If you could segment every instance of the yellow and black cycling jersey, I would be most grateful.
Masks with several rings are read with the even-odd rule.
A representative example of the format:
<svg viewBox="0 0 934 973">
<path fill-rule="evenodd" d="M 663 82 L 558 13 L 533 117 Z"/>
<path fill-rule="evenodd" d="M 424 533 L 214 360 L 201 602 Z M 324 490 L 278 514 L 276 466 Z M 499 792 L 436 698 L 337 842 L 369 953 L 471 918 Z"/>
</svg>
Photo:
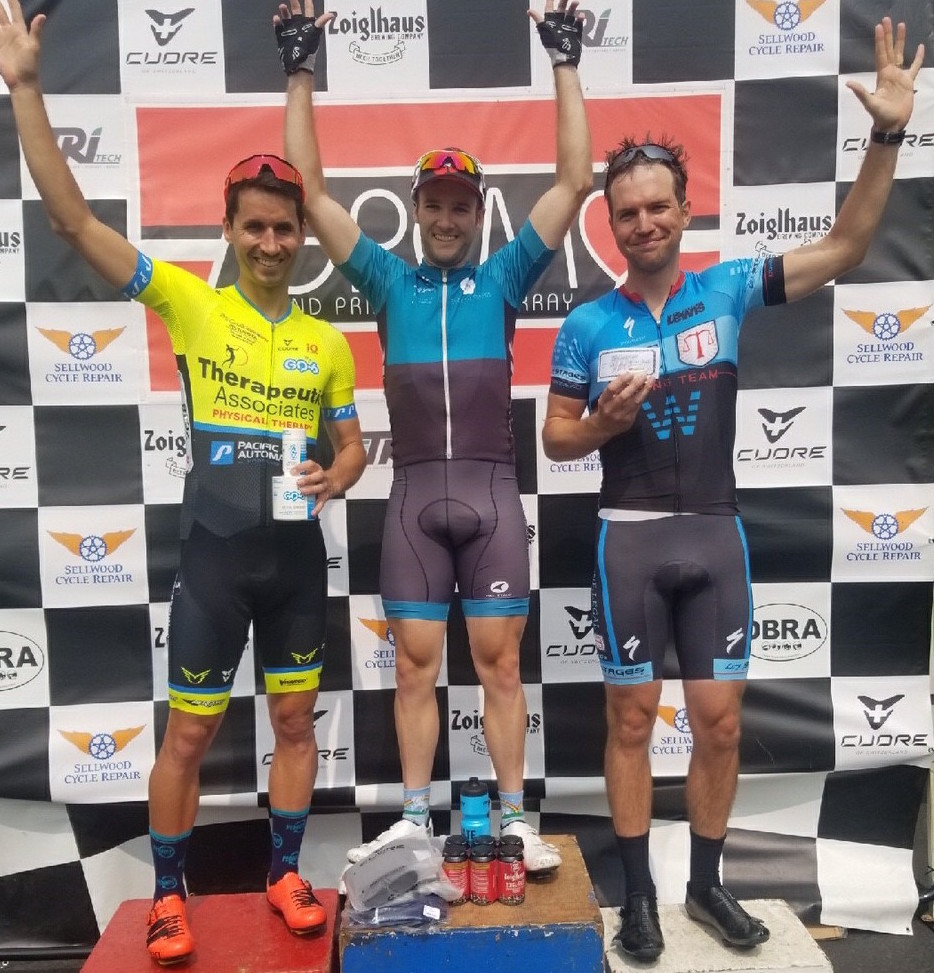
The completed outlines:
<svg viewBox="0 0 934 973">
<path fill-rule="evenodd" d="M 271 322 L 241 294 L 236 285 L 216 289 L 184 269 L 140 254 L 136 274 L 123 293 L 152 309 L 166 325 L 178 366 L 184 402 L 189 464 L 182 513 L 182 536 L 186 538 L 195 520 L 220 537 L 230 536 L 244 529 L 272 522 L 270 477 L 281 473 L 281 442 L 284 429 L 305 428 L 309 459 L 313 457 L 321 419 L 331 422 L 355 417 L 353 359 L 345 336 L 331 324 L 303 313 L 294 303 L 284 318 Z"/>
</svg>

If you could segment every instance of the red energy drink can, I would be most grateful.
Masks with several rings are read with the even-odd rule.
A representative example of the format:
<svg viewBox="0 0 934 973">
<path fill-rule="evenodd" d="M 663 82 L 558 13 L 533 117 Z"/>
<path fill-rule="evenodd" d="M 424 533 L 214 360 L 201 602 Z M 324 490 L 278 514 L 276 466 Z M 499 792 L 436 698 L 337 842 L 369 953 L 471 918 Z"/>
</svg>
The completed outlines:
<svg viewBox="0 0 934 973">
<path fill-rule="evenodd" d="M 499 901 L 508 905 L 519 905 L 525 901 L 526 877 L 524 861 L 524 846 L 521 838 L 517 836 L 506 836 L 501 838 L 497 850 L 496 866 Z"/>
<path fill-rule="evenodd" d="M 458 891 L 458 896 L 448 904 L 455 905 L 462 904 L 470 899 L 470 876 L 468 856 L 468 846 L 465 838 L 458 835 L 453 835 L 446 838 L 442 853 L 442 872 L 450 883 Z"/>
<path fill-rule="evenodd" d="M 492 903 L 497 900 L 497 871 L 496 850 L 494 844 L 476 843 L 470 847 L 469 856 L 470 886 L 470 899 L 474 904 L 483 905 Z"/>
</svg>

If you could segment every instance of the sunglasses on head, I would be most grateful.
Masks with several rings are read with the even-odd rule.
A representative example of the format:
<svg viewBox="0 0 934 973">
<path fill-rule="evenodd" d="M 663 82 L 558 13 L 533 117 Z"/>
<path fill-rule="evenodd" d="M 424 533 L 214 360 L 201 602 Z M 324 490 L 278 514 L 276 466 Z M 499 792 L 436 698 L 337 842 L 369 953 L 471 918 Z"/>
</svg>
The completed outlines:
<svg viewBox="0 0 934 973">
<path fill-rule="evenodd" d="M 235 184 L 256 179 L 265 171 L 271 172 L 274 177 L 281 182 L 298 187 L 304 201 L 304 190 L 302 178 L 299 172 L 289 163 L 277 156 L 269 154 L 258 154 L 249 157 L 236 164 L 227 175 L 224 187 L 224 199 L 226 204 L 231 189 Z"/>
<path fill-rule="evenodd" d="M 678 165 L 677 159 L 671 151 L 657 144 L 648 143 L 629 148 L 613 159 L 609 164 L 609 168 L 615 170 L 628 164 L 639 154 L 650 160 L 667 162 Z"/>
<path fill-rule="evenodd" d="M 482 177 L 482 170 L 478 161 L 464 151 L 453 149 L 431 150 L 421 156 L 416 165 L 416 172 L 432 171 L 446 169 L 454 169 L 460 172 L 464 172 L 477 177 Z"/>
</svg>

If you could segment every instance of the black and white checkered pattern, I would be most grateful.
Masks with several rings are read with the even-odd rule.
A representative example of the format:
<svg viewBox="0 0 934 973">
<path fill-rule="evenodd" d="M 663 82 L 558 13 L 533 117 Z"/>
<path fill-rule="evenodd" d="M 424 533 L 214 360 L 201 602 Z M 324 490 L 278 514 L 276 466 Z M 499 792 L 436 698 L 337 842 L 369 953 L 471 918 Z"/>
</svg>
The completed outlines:
<svg viewBox="0 0 934 973">
<path fill-rule="evenodd" d="M 784 897 L 808 920 L 902 933 L 917 902 L 909 854 L 932 746 L 929 663 L 934 553 L 934 329 L 934 70 L 919 75 L 916 107 L 882 225 L 862 268 L 795 305 L 755 312 L 742 330 L 736 466 L 757 604 L 742 746 L 742 776 L 724 861 L 724 877 L 741 897 Z M 52 234 L 15 140 L 9 98 L 0 86 L 0 637 L 0 947 L 92 942 L 122 899 L 150 893 L 145 783 L 167 717 L 165 631 L 176 558 L 184 437 L 171 352 L 161 324 L 141 307 L 123 302 Z M 683 244 L 686 268 L 765 249 L 782 252 L 826 232 L 857 171 L 870 123 L 843 81 L 853 76 L 872 86 L 871 25 L 885 13 L 907 21 L 909 41 L 932 43 L 933 0 L 697 3 L 587 3 L 582 75 L 597 156 L 627 133 L 671 133 L 688 148 L 694 220 Z M 59 141 L 94 211 L 152 255 L 180 262 L 215 283 L 231 283 L 237 270 L 220 237 L 222 175 L 241 156 L 281 146 L 283 83 L 266 8 L 252 0 L 198 0 L 149 6 L 125 0 L 56 4 L 44 32 L 43 85 Z M 403 0 L 368 6 L 333 0 L 336 18 L 317 61 L 319 124 L 331 191 L 375 238 L 416 260 L 408 198 L 411 161 L 429 145 L 462 144 L 483 159 L 491 188 L 483 248 L 496 248 L 514 232 L 554 174 L 552 72 L 520 0 Z M 603 837 L 584 846 L 596 869 L 613 852 L 602 782 L 603 693 L 588 611 L 598 459 L 552 464 L 539 447 L 552 339 L 567 310 L 609 288 L 623 268 L 608 230 L 599 182 L 558 256 L 527 299 L 516 340 L 515 422 L 534 588 L 521 665 L 529 706 L 527 801 L 545 831 L 583 831 L 590 822 Z M 328 651 L 318 707 L 319 776 L 302 868 L 316 884 L 334 885 L 346 847 L 378 832 L 396 816 L 402 788 L 392 718 L 393 644 L 378 602 L 378 545 L 391 473 L 375 324 L 366 304 L 311 245 L 296 268 L 294 299 L 345 329 L 354 347 L 369 468 L 358 486 L 325 511 L 331 576 Z M 262 888 L 266 853 L 265 792 L 271 739 L 259 675 L 248 647 L 227 718 L 203 770 L 203 806 L 190 857 L 189 884 L 198 892 Z M 445 728 L 432 772 L 437 831 L 456 827 L 455 792 L 466 776 L 492 777 L 462 617 L 454 609 L 438 693 Z M 680 899 L 687 866 L 683 790 L 692 738 L 673 656 L 651 747 L 656 786 L 653 865 L 663 901 Z M 54 931 L 27 906 L 37 899 L 59 905 Z M 602 903 L 613 903 L 619 890 L 599 881 Z"/>
</svg>

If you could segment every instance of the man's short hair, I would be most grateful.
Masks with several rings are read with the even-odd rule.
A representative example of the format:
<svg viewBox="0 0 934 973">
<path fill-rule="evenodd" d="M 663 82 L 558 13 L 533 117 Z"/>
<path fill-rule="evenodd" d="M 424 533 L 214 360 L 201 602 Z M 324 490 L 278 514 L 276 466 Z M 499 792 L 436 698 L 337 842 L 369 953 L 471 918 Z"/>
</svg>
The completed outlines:
<svg viewBox="0 0 934 973">
<path fill-rule="evenodd" d="M 644 140 L 640 141 L 631 136 L 627 136 L 613 149 L 606 153 L 606 161 L 604 195 L 609 205 L 610 199 L 610 189 L 615 180 L 640 165 L 662 165 L 672 173 L 676 198 L 679 204 L 684 204 L 686 197 L 687 174 L 686 165 L 688 158 L 683 146 L 674 142 L 670 137 L 666 136 L 656 140 L 648 133 Z"/>
</svg>

